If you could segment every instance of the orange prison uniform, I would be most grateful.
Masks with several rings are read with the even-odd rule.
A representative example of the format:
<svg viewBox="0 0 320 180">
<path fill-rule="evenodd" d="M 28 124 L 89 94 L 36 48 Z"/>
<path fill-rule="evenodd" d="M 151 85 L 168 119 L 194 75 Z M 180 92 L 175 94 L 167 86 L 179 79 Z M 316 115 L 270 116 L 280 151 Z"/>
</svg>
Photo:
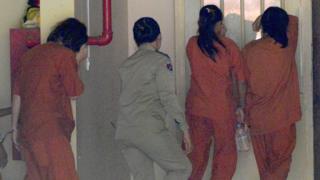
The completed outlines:
<svg viewBox="0 0 320 180">
<path fill-rule="evenodd" d="M 252 42 L 245 46 L 243 53 L 247 68 L 248 83 L 247 104 L 248 123 L 251 128 L 253 146 L 255 155 L 259 170 L 260 176 L 262 180 L 285 180 L 289 171 L 291 160 L 291 156 L 295 146 L 295 122 L 301 119 L 298 75 L 295 60 L 295 54 L 297 46 L 298 30 L 298 21 L 297 17 L 290 16 L 288 31 L 288 47 L 283 48 L 270 37 L 263 38 Z"/>
<path fill-rule="evenodd" d="M 197 37 L 192 37 L 189 41 L 187 47 L 187 52 L 191 68 L 191 86 L 188 93 L 186 111 L 191 133 L 191 138 L 194 148 L 192 152 L 189 156 L 191 160 L 193 168 L 190 180 L 199 180 L 203 177 L 208 161 L 210 147 L 213 136 L 214 140 L 214 158 L 212 164 L 212 175 L 211 179 L 218 180 L 231 180 L 236 168 L 237 154 L 235 140 L 235 104 L 232 95 L 232 81 L 231 74 L 234 73 L 239 81 L 244 81 L 245 79 L 240 51 L 236 44 L 230 39 L 222 37 L 221 40 L 225 47 L 217 43 L 213 45 L 219 50 L 215 58 L 216 62 L 213 61 L 203 53 L 198 46 L 197 41 Z"/>
<path fill-rule="evenodd" d="M 79 96 L 83 91 L 83 85 L 77 72 L 77 64 L 74 52 L 58 44 L 52 43 L 48 43 L 36 47 L 27 52 L 22 58 L 14 85 L 14 94 L 21 96 L 21 102 L 19 128 L 19 140 L 22 146 L 22 153 L 26 161 L 27 169 L 26 180 L 79 180 L 76 172 L 74 159 L 70 143 L 70 137 L 75 125 L 72 115 L 70 97 Z"/>
</svg>

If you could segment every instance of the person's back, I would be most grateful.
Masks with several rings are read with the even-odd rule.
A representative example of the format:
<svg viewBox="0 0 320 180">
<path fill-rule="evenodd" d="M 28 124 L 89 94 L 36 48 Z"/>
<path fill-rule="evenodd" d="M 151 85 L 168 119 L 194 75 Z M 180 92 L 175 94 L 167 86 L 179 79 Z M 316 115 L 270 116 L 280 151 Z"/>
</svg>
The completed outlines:
<svg viewBox="0 0 320 180">
<path fill-rule="evenodd" d="M 236 170 L 237 158 L 237 153 L 235 141 L 235 126 L 237 121 L 239 122 L 243 121 L 243 113 L 245 93 L 245 80 L 242 60 L 239 48 L 232 40 L 224 36 L 225 30 L 222 11 L 216 5 L 208 5 L 201 8 L 199 13 L 198 28 L 198 35 L 190 39 L 187 46 L 187 53 L 191 69 L 191 85 L 187 95 L 186 112 L 188 121 L 191 131 L 191 138 L 192 142 L 195 146 L 189 157 L 192 163 L 193 170 L 188 180 L 197 180 L 202 179 L 209 160 L 209 156 L 211 144 L 214 143 L 214 153 L 212 162 L 212 168 L 211 179 L 216 179 L 231 180 Z M 240 95 L 236 102 L 231 94 L 234 86 L 236 90 L 236 93 Z"/>
<path fill-rule="evenodd" d="M 252 128 L 252 133 L 256 132 L 261 133 L 273 131 L 294 122 L 299 120 L 301 115 L 300 106 L 299 89 L 298 74 L 295 59 L 295 55 L 297 46 L 298 28 L 298 22 L 297 17 L 289 16 L 288 35 L 288 45 L 284 48 L 271 37 L 266 37 L 253 41 L 245 46 L 243 53 L 247 68 L 248 86 L 248 96 L 247 100 L 248 108 L 250 111 L 248 122 Z M 258 116 L 259 121 L 255 120 L 250 121 L 250 119 L 257 119 Z M 261 116 L 261 114 L 265 114 L 265 116 Z"/>
<path fill-rule="evenodd" d="M 256 20 L 253 26 L 254 31 L 262 27 L 263 33 L 262 39 L 251 42 L 244 48 L 243 53 L 247 68 L 248 89 L 247 98 L 247 123 L 249 124 L 253 148 L 261 179 L 272 180 L 276 179 L 283 180 L 287 179 L 292 159 L 292 154 L 296 144 L 296 130 L 295 123 L 300 120 L 301 116 L 298 74 L 295 59 L 298 35 L 298 22 L 297 17 L 289 16 L 283 9 L 276 7 L 270 7 L 265 11 L 261 17 Z"/>
<path fill-rule="evenodd" d="M 13 87 L 12 117 L 13 141 L 16 147 L 21 150 L 26 163 L 27 170 L 25 180 L 41 180 L 45 179 L 60 180 L 78 180 L 78 176 L 76 171 L 72 149 L 70 144 L 71 134 L 75 125 L 72 113 L 70 101 L 83 93 L 83 85 L 77 72 L 78 64 L 82 62 L 87 56 L 86 49 L 86 44 L 88 39 L 87 32 L 85 25 L 76 19 L 72 18 L 68 18 L 60 23 L 50 34 L 47 40 L 47 43 L 33 48 L 23 56 L 19 65 Z"/>
<path fill-rule="evenodd" d="M 122 84 L 120 99 L 120 112 L 118 120 L 118 126 L 148 130 L 155 129 L 163 129 L 165 125 L 166 112 L 163 107 L 157 88 L 157 82 L 156 75 L 161 65 L 171 64 L 170 59 L 164 55 L 157 52 L 146 47 L 140 47 L 138 51 L 123 63 L 119 70 L 121 78 Z M 167 81 L 172 81 L 175 79 L 171 79 Z"/>
<path fill-rule="evenodd" d="M 22 101 L 21 108 L 21 126 L 23 127 L 22 136 L 25 134 L 29 137 L 45 138 L 59 133 L 61 127 L 57 124 L 60 119 L 66 122 L 73 124 L 73 120 L 70 103 L 69 94 L 75 94 L 80 95 L 83 90 L 83 84 L 78 78 L 74 78 L 74 72 L 76 72 L 77 64 L 75 57 L 75 53 L 59 44 L 53 43 L 48 43 L 36 47 L 27 52 L 21 59 L 19 77 L 19 90 Z M 70 82 L 70 80 L 77 80 L 77 82 Z M 50 127 L 50 131 L 46 131 L 48 127 Z M 37 136 L 41 133 L 41 137 Z"/>
<path fill-rule="evenodd" d="M 244 80 L 244 75 L 242 71 L 242 62 L 238 59 L 241 59 L 239 50 L 236 44 L 230 39 L 226 37 L 219 37 L 224 46 L 217 43 L 214 46 L 219 50 L 215 58 L 215 62 L 205 55 L 198 46 L 197 41 L 198 39 L 196 35 L 190 39 L 187 46 L 187 52 L 189 59 L 191 70 L 191 85 L 188 93 L 187 102 L 187 110 L 190 114 L 205 116 L 224 116 L 233 112 L 235 103 L 232 99 L 232 83 L 231 72 L 234 72 L 240 80 Z M 226 104 L 225 106 L 221 106 L 221 104 Z"/>
<path fill-rule="evenodd" d="M 139 48 L 135 54 L 130 57 L 123 63 L 119 69 L 121 80 L 121 92 L 119 102 L 120 107 L 116 130 L 116 138 L 119 143 L 122 152 L 128 164 L 134 179 L 145 180 L 155 180 L 153 165 L 155 161 L 166 173 L 165 180 L 184 180 L 188 178 L 191 168 L 188 160 L 173 134 L 169 130 L 166 126 L 166 120 L 175 120 L 184 134 L 184 140 L 187 153 L 191 151 L 191 144 L 189 136 L 188 127 L 185 120 L 185 116 L 183 111 L 179 105 L 175 92 L 174 75 L 171 62 L 168 56 L 163 53 L 159 52 L 161 45 L 161 39 L 160 28 L 157 22 L 153 18 L 145 17 L 138 20 L 133 27 L 134 37 Z"/>
</svg>

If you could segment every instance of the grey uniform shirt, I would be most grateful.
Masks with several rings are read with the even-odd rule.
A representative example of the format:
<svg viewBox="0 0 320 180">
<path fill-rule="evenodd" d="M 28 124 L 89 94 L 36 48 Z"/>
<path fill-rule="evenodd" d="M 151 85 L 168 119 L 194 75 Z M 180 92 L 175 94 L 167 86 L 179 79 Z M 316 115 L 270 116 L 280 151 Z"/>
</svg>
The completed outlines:
<svg viewBox="0 0 320 180">
<path fill-rule="evenodd" d="M 178 102 L 175 92 L 174 75 L 171 63 L 171 61 L 168 56 L 160 52 L 157 52 L 154 48 L 147 44 L 140 46 L 138 51 L 126 60 L 119 69 L 121 80 L 121 91 L 119 103 L 120 109 L 117 124 L 117 131 L 129 131 L 135 129 L 153 131 L 158 131 L 166 128 L 166 120 L 165 118 L 169 116 L 177 122 L 183 131 L 187 130 L 188 126 L 185 120 L 185 114 Z"/>
</svg>

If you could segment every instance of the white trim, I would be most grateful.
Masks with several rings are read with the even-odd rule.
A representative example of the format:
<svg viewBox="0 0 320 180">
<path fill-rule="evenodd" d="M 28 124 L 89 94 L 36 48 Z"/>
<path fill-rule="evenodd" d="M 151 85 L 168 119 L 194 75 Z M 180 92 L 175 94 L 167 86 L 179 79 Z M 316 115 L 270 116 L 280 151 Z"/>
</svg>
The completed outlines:
<svg viewBox="0 0 320 180">
<path fill-rule="evenodd" d="M 285 5 L 285 0 L 280 0 L 280 7 L 284 9 L 286 8 Z"/>
<path fill-rule="evenodd" d="M 174 1 L 175 11 L 175 62 L 176 83 L 176 92 L 182 105 L 184 105 L 185 98 L 186 92 L 186 78 L 185 80 L 186 72 L 186 68 L 185 70 L 186 65 L 185 44 L 185 0 L 176 0 Z"/>
<path fill-rule="evenodd" d="M 224 4 L 224 0 L 220 0 L 220 8 L 222 11 L 223 12 L 226 10 L 223 8 L 225 8 Z"/>
<path fill-rule="evenodd" d="M 245 44 L 246 35 L 245 28 L 245 3 L 244 1 L 246 0 L 240 0 L 240 13 L 241 23 L 240 21 L 241 30 L 240 28 L 241 33 L 241 37 L 240 48 L 243 48 Z"/>
<path fill-rule="evenodd" d="M 265 0 L 260 0 L 260 14 L 262 14 L 264 12 L 265 8 Z"/>
<path fill-rule="evenodd" d="M 71 105 L 73 117 L 75 122 L 75 126 L 71 136 L 71 145 L 74 156 L 75 164 L 77 170 L 78 167 L 78 160 L 79 156 L 78 158 L 77 143 L 77 118 L 76 113 L 77 115 L 77 109 L 76 100 L 71 100 Z"/>
<path fill-rule="evenodd" d="M 300 49 L 300 64 L 302 77 L 300 77 L 302 82 L 301 88 L 302 92 L 302 96 L 303 118 L 302 118 L 305 123 L 304 130 L 306 134 L 305 136 L 306 148 L 305 159 L 309 161 L 305 166 L 305 172 L 306 176 L 309 176 L 304 179 L 314 179 L 314 151 L 313 146 L 314 148 L 313 133 L 314 130 L 313 125 L 313 73 L 312 75 L 313 69 L 312 38 L 312 0 L 306 0 L 300 1 L 299 16 L 299 29 L 300 35 L 299 33 Z"/>
</svg>

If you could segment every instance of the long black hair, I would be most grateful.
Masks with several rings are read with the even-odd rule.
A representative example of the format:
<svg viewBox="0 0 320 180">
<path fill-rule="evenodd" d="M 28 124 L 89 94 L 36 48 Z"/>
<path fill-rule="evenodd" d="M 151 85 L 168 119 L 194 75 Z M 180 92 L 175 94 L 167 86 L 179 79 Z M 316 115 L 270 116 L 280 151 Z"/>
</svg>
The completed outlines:
<svg viewBox="0 0 320 180">
<path fill-rule="evenodd" d="M 55 29 L 51 32 L 47 39 L 47 42 L 53 42 L 62 43 L 65 47 L 70 49 L 74 51 L 75 52 L 79 52 L 82 45 L 86 44 L 88 40 L 87 29 L 85 25 L 78 20 L 74 18 L 68 18 L 57 25 Z"/>
<path fill-rule="evenodd" d="M 137 45 L 139 46 L 142 44 L 146 43 L 150 43 L 156 40 L 160 33 L 161 33 L 160 30 L 159 23 L 158 25 L 157 21 L 150 17 L 143 17 L 141 18 L 135 22 L 133 29 L 134 39 Z"/>
<path fill-rule="evenodd" d="M 286 48 L 288 45 L 287 28 L 288 30 L 289 17 L 286 11 L 278 7 L 269 7 L 263 14 L 261 19 L 261 23 L 263 32 L 268 34 L 271 37 L 278 43 L 282 44 L 282 48 Z"/>
<path fill-rule="evenodd" d="M 223 14 L 222 12 L 217 6 L 213 5 L 208 5 L 201 8 L 199 15 L 198 25 L 199 27 L 198 31 L 199 35 L 198 40 L 198 45 L 203 53 L 209 57 L 214 61 L 215 61 L 215 57 L 218 51 L 213 45 L 216 41 L 217 42 L 224 46 L 218 37 L 214 30 L 217 23 L 223 20 Z"/>
</svg>

